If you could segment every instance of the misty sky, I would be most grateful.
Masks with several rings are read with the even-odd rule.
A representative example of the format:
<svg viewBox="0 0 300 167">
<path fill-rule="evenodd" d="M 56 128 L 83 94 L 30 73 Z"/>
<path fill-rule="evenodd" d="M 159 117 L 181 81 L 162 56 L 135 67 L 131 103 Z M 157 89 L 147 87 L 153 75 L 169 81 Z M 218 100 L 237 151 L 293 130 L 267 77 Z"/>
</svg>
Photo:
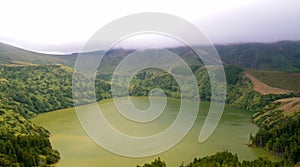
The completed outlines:
<svg viewBox="0 0 300 167">
<path fill-rule="evenodd" d="M 11 0 L 4 1 L 0 0 L 1 4 L 0 17 L 1 21 L 0 30 L 0 41 L 34 51 L 64 53 L 78 52 L 87 40 L 99 29 L 104 25 L 120 17 L 139 12 L 161 12 L 176 15 L 189 21 L 201 29 L 213 43 L 218 44 L 249 42 L 270 42 L 282 40 L 300 40 L 300 0 L 194 0 L 186 1 L 164 0 L 153 0 L 149 1 L 133 0 L 87 1 L 89 0 L 69 1 L 60 1 L 52 0 L 48 1 L 32 0 L 23 1 Z M 139 44 L 147 45 L 154 41 L 153 40 L 141 42 L 144 38 L 139 38 Z M 156 42 L 159 43 L 159 37 Z"/>
</svg>

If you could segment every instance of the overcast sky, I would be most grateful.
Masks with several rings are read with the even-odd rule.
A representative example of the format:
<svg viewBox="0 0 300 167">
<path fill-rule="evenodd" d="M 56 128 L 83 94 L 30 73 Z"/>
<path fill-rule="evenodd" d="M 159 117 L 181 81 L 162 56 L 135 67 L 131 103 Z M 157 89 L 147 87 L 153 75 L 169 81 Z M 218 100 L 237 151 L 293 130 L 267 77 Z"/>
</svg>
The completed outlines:
<svg viewBox="0 0 300 167">
<path fill-rule="evenodd" d="M 270 42 L 282 40 L 300 40 L 300 0 L 189 0 L 185 1 L 165 0 L 119 0 L 97 1 L 80 0 L 76 1 L 49 0 L 28 0 L 24 1 L 10 0 L 4 1 L 0 0 L 0 18 L 1 22 L 0 27 L 0 41 L 15 45 L 30 50 L 42 52 L 50 52 L 67 53 L 79 51 L 86 41 L 99 29 L 104 25 L 120 17 L 139 12 L 160 12 L 172 14 L 178 16 L 187 20 L 199 27 L 208 37 L 214 44 L 249 42 Z"/>
</svg>

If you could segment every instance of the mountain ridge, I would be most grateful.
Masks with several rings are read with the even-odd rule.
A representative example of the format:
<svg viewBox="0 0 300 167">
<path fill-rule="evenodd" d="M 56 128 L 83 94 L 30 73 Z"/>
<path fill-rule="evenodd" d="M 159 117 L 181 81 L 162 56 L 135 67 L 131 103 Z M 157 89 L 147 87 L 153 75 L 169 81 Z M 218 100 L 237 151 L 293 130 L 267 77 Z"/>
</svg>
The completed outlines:
<svg viewBox="0 0 300 167">
<path fill-rule="evenodd" d="M 216 48 L 224 64 L 230 64 L 239 66 L 245 68 L 260 70 L 275 71 L 300 71 L 300 41 L 278 41 L 280 42 L 268 43 L 246 43 L 222 45 L 215 45 Z M 0 43 L 0 64 L 14 64 L 13 61 L 26 62 L 34 64 L 61 64 L 73 67 L 75 63 L 78 53 L 75 53 L 63 55 L 46 54 L 38 53 L 15 47 L 8 44 Z M 111 66 L 116 66 L 116 64 L 122 60 L 122 58 L 135 51 L 134 49 L 125 49 L 119 48 L 115 49 L 109 50 L 103 60 L 105 63 L 102 64 Z M 192 50 L 187 47 L 172 47 L 167 49 L 177 54 L 190 64 L 194 63 L 196 61 L 201 62 L 198 57 Z M 83 53 L 87 55 L 104 54 L 103 49 L 98 51 L 89 52 Z"/>
</svg>

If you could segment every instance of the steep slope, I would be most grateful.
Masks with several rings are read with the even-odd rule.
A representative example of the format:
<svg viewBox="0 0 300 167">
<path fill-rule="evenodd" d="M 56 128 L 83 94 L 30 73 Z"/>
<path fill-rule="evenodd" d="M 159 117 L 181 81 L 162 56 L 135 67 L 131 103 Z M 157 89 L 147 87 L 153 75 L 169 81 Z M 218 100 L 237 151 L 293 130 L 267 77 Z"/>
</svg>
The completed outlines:
<svg viewBox="0 0 300 167">
<path fill-rule="evenodd" d="M 50 142 L 48 138 L 49 136 L 49 132 L 41 127 L 35 125 L 30 122 L 21 116 L 15 111 L 11 110 L 0 109 L 0 166 L 20 166 L 24 167 L 39 166 L 44 166 L 52 164 L 57 162 L 60 158 L 59 153 L 55 150 L 53 150 Z"/>
</svg>

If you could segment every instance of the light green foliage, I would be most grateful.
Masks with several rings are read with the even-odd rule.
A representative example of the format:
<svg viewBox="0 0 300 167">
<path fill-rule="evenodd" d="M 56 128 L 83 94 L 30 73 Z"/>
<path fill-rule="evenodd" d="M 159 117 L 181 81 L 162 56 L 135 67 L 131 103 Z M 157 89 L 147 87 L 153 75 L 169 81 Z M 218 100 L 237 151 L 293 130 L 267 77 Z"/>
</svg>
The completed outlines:
<svg viewBox="0 0 300 167">
<path fill-rule="evenodd" d="M 5 136 L 18 136 L 35 135 L 39 135 L 48 136 L 49 132 L 41 127 L 38 126 L 33 124 L 17 113 L 13 111 L 0 109 L 0 136 L 4 137 Z"/>
<path fill-rule="evenodd" d="M 61 65 L 44 65 L 42 66 L 35 66 L 13 67 L 8 67 L 4 66 L 0 67 L 0 76 L 4 76 L 9 81 L 6 83 L 0 83 L 0 87 L 2 95 L 0 98 L 1 103 L 6 105 L 8 108 L 6 109 L 12 109 L 19 112 L 22 116 L 30 117 L 37 113 L 43 112 L 50 111 L 71 106 L 72 104 L 71 73 L 70 69 L 66 68 Z"/>
</svg>

